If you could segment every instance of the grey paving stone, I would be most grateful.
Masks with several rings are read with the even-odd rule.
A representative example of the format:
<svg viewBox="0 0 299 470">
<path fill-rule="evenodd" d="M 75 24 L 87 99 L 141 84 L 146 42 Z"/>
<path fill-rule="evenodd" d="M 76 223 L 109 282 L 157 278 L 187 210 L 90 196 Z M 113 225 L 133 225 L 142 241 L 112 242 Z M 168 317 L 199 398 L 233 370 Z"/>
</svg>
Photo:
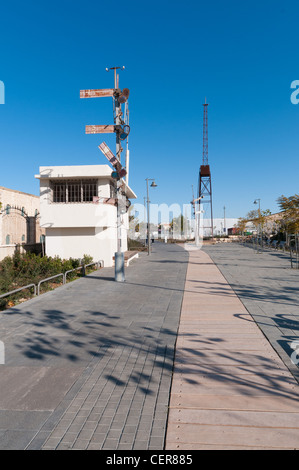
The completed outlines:
<svg viewBox="0 0 299 470">
<path fill-rule="evenodd" d="M 167 397 L 169 396 L 175 344 L 188 260 L 188 254 L 182 247 L 155 243 L 150 257 L 143 253 L 126 272 L 126 282 L 120 283 L 114 282 L 114 269 L 106 268 L 0 314 L 0 337 L 6 346 L 6 367 L 14 381 L 15 401 L 7 395 L 2 397 L 3 405 L 9 403 L 9 412 L 21 411 L 5 419 L 0 407 L 0 449 L 12 448 L 27 449 L 82 449 L 94 447 L 132 449 L 138 426 L 142 418 L 146 419 L 150 426 L 161 405 L 167 409 Z M 29 372 L 21 384 L 17 374 L 12 375 L 16 367 Z M 33 386 L 34 393 L 25 400 L 21 392 L 23 386 L 26 392 Z M 2 374 L 0 369 L 0 391 L 10 375 Z M 19 422 L 23 427 L 22 437 L 9 427 L 18 427 Z M 33 426 L 37 410 L 40 414 L 37 426 Z M 135 443 L 139 446 L 150 441 L 143 440 Z M 159 441 L 159 446 L 163 448 L 163 437 Z M 93 441 L 99 432 L 99 442 Z M 16 411 L 16 402 L 22 407 Z M 110 431 L 115 438 L 110 437 Z"/>
</svg>

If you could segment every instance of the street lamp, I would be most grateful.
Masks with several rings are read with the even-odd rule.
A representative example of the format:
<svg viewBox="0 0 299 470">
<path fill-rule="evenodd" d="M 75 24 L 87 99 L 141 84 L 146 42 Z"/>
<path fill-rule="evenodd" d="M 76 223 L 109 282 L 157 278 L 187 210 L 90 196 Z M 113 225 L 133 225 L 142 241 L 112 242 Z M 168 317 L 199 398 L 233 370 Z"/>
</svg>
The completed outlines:
<svg viewBox="0 0 299 470">
<path fill-rule="evenodd" d="M 259 204 L 259 216 L 260 214 L 260 200 L 258 197 L 256 200 L 255 198 L 254 204 Z"/>
<path fill-rule="evenodd" d="M 149 202 L 150 204 L 149 195 L 149 189 L 148 182 L 151 181 L 152 181 L 150 187 L 154 188 L 157 187 L 157 184 L 156 184 L 154 179 L 146 178 L 147 194 L 147 230 L 148 248 L 148 256 L 150 253 L 150 215 Z"/>
<path fill-rule="evenodd" d="M 204 213 L 204 211 L 203 210 L 199 210 L 198 205 L 200 208 L 198 201 L 199 201 L 205 197 L 203 195 L 195 199 L 193 197 L 193 200 L 191 202 L 193 206 L 194 210 L 195 222 L 195 243 L 197 247 L 199 245 L 200 227 L 200 214 Z"/>
<path fill-rule="evenodd" d="M 263 248 L 263 233 L 262 228 L 260 222 L 259 224 L 259 236 L 261 236 L 261 248 Z M 256 200 L 255 198 L 254 204 L 258 204 L 259 205 L 258 214 L 259 218 L 261 217 L 260 204 L 260 200 L 258 197 Z"/>
</svg>

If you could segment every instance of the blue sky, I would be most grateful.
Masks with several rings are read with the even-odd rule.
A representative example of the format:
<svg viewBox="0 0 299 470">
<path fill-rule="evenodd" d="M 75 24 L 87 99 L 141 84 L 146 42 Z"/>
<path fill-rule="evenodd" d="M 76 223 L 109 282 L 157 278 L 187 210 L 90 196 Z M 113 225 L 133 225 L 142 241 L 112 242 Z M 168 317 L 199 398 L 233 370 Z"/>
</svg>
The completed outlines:
<svg viewBox="0 0 299 470">
<path fill-rule="evenodd" d="M 291 104 L 291 82 L 299 78 L 298 55 L 298 1 L 265 0 L 245 2 L 228 0 L 196 1 L 96 1 L 83 2 L 74 0 L 28 1 L 1 2 L 0 21 L 0 79 L 5 85 L 5 104 L 0 106 L 0 142 L 1 172 L 0 185 L 35 194 L 39 193 L 38 181 L 34 177 L 41 165 L 103 164 L 108 163 L 97 147 L 104 139 L 114 152 L 114 135 L 85 135 L 85 124 L 113 124 L 112 98 L 79 99 L 80 89 L 113 87 L 113 74 L 104 68 L 125 65 L 125 70 L 120 72 L 120 86 L 130 88 L 130 185 L 142 204 L 146 189 L 145 178 L 155 178 L 158 187 L 151 191 L 151 202 L 157 204 L 188 204 L 192 196 L 192 184 L 197 192 L 199 170 L 202 160 L 202 134 L 203 104 L 206 96 L 209 104 L 209 160 L 212 176 L 214 217 L 222 217 L 226 205 L 226 217 L 241 217 L 255 207 L 253 201 L 260 197 L 262 209 L 278 210 L 276 199 L 283 194 L 287 196 L 298 193 L 299 105 Z"/>
</svg>

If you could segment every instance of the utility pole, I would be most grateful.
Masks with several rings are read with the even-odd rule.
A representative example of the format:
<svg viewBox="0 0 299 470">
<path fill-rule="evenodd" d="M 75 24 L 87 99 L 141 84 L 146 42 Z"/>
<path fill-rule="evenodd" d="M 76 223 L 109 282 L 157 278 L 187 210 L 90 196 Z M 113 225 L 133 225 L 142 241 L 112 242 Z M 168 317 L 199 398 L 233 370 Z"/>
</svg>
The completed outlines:
<svg viewBox="0 0 299 470">
<path fill-rule="evenodd" d="M 99 148 L 113 166 L 114 170 L 111 175 L 116 181 L 116 191 L 117 195 L 116 199 L 117 215 L 117 251 L 115 254 L 115 280 L 121 282 L 125 281 L 124 272 L 124 254 L 122 250 L 121 216 L 126 205 L 122 193 L 122 183 L 121 179 L 128 173 L 121 165 L 121 154 L 123 149 L 121 145 L 121 141 L 127 139 L 130 131 L 128 123 L 123 119 L 123 115 L 121 105 L 127 102 L 129 95 L 129 91 L 126 87 L 121 91 L 119 88 L 119 76 L 117 72 L 118 69 L 124 70 L 125 67 L 110 67 L 105 71 L 114 70 L 114 89 L 84 90 L 80 90 L 80 98 L 109 97 L 113 97 L 114 125 L 92 125 L 86 126 L 86 134 L 105 133 L 111 133 L 115 132 L 116 136 L 116 155 L 115 157 L 104 141 Z M 125 119 L 128 115 L 127 112 Z"/>
<path fill-rule="evenodd" d="M 121 227 L 121 214 L 120 210 L 121 202 L 121 182 L 118 177 L 116 182 L 117 200 L 117 253 L 115 253 L 115 277 L 124 277 L 124 269 L 123 254 L 121 251 L 122 246 Z M 121 126 L 121 107 L 117 94 L 114 98 L 114 120 L 115 126 Z M 121 154 L 122 150 L 119 132 L 116 132 L 116 157 L 121 164 Z M 115 90 L 119 88 L 119 76 L 116 71 L 121 67 L 113 67 L 109 70 L 114 70 L 114 88 Z"/>
<path fill-rule="evenodd" d="M 150 255 L 151 249 L 150 227 L 150 209 L 149 190 L 148 181 L 152 181 L 150 187 L 154 188 L 157 187 L 157 184 L 156 184 L 154 179 L 148 178 L 146 178 L 147 197 L 147 236 L 148 244 L 147 242 L 148 251 L 148 255 Z"/>
</svg>

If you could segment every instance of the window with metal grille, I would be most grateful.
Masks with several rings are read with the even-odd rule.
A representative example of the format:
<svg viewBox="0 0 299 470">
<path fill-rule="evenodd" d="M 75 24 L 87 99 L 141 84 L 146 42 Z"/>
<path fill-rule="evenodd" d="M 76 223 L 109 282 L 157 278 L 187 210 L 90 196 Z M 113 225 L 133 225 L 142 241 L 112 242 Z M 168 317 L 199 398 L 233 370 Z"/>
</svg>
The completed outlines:
<svg viewBox="0 0 299 470">
<path fill-rule="evenodd" d="M 93 197 L 98 195 L 98 188 L 96 180 L 91 180 L 75 180 L 53 181 L 51 182 L 52 194 L 54 203 L 72 203 L 93 202 Z"/>
</svg>

